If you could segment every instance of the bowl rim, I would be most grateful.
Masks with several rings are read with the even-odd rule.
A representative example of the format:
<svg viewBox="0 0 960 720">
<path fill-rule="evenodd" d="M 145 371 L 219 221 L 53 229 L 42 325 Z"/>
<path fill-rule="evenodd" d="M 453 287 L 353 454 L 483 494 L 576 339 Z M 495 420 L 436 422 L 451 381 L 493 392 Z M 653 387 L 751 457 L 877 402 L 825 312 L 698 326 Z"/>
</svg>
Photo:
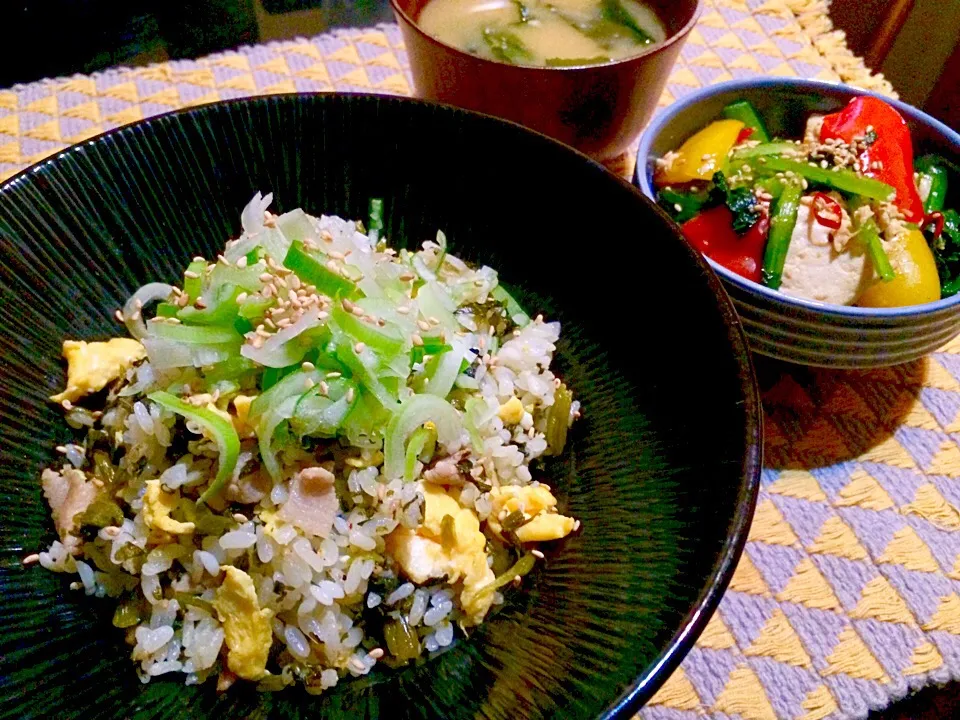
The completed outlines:
<svg viewBox="0 0 960 720">
<path fill-rule="evenodd" d="M 502 68 L 510 68 L 514 71 L 544 71 L 557 74 L 572 71 L 607 69 L 617 68 L 657 53 L 684 39 L 696 24 L 704 8 L 705 0 L 694 0 L 695 6 L 690 18 L 678 31 L 666 37 L 663 41 L 647 45 L 637 53 L 605 63 L 562 66 L 558 67 L 533 65 L 515 65 L 475 55 L 442 41 L 423 30 L 412 16 L 399 6 L 399 0 L 390 0 L 390 4 L 395 14 L 415 30 L 417 34 L 431 44 L 448 50 L 460 56 L 487 65 Z"/>
<path fill-rule="evenodd" d="M 654 202 L 657 194 L 651 184 L 648 170 L 653 142 L 662 132 L 669 121 L 714 96 L 737 90 L 763 88 L 816 91 L 842 92 L 854 96 L 871 96 L 887 102 L 908 118 L 928 126 L 960 147 L 960 134 L 935 118 L 914 107 L 876 92 L 837 82 L 785 77 L 755 77 L 727 81 L 694 91 L 658 113 L 642 133 L 636 159 L 634 183 Z M 707 257 L 708 264 L 724 281 L 752 295 L 758 295 L 772 303 L 781 304 L 800 310 L 833 317 L 839 320 L 896 319 L 920 317 L 939 313 L 960 305 L 960 294 L 923 304 L 891 308 L 871 308 L 839 305 L 790 296 L 738 275 Z"/>
<path fill-rule="evenodd" d="M 158 114 L 113 128 L 74 144 L 34 163 L 0 183 L 0 203 L 7 202 L 8 191 L 49 166 L 55 166 L 62 158 L 76 154 L 124 132 L 147 128 L 152 124 L 202 113 L 213 107 L 302 100 L 312 98 L 349 102 L 386 102 L 410 106 L 439 107 L 457 114 L 476 116 L 510 126 L 579 159 L 600 175 L 617 183 L 674 228 L 678 241 L 714 295 L 736 366 L 745 422 L 743 441 L 745 450 L 739 471 L 736 505 L 716 560 L 698 595 L 659 655 L 649 663 L 646 670 L 635 676 L 617 698 L 610 699 L 598 717 L 604 720 L 630 720 L 666 681 L 691 649 L 718 607 L 744 550 L 758 497 L 762 467 L 764 422 L 759 388 L 745 332 L 726 289 L 709 267 L 701 253 L 685 242 L 668 214 L 634 185 L 582 152 L 518 123 L 454 105 L 404 96 L 370 93 L 328 92 L 295 92 L 220 100 Z"/>
</svg>

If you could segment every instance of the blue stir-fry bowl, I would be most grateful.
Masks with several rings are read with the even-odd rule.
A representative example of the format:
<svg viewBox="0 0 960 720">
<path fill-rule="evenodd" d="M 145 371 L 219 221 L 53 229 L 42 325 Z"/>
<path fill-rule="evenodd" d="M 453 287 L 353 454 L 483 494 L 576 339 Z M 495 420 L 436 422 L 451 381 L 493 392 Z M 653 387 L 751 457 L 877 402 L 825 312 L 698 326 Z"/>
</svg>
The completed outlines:
<svg viewBox="0 0 960 720">
<path fill-rule="evenodd" d="M 892 365 L 914 360 L 936 350 L 960 332 L 960 294 L 922 305 L 893 308 L 866 308 L 835 305 L 791 297 L 740 276 L 708 259 L 710 266 L 719 275 L 738 312 L 753 351 L 782 360 L 805 365 L 839 368 L 866 368 Z M 833 112 L 843 107 L 853 96 L 874 94 L 852 86 L 792 78 L 765 78 L 730 81 L 694 92 L 659 113 L 644 132 L 639 147 L 634 181 L 644 193 L 654 199 L 653 172 L 655 160 L 716 118 L 725 106 L 740 99 L 753 103 L 773 136 L 800 137 L 809 114 Z M 884 97 L 907 121 L 913 138 L 915 157 L 932 151 L 956 163 L 960 160 L 960 134 L 935 119 L 904 103 Z M 960 177 L 954 177 L 946 207 L 960 207 Z"/>
</svg>

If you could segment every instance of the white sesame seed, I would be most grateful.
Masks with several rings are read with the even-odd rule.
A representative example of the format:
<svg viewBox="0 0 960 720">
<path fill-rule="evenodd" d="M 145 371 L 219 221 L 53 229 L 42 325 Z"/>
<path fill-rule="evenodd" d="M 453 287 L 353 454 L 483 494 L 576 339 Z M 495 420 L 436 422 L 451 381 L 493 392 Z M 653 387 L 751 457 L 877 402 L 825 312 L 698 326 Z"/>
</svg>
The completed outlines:
<svg viewBox="0 0 960 720">
<path fill-rule="evenodd" d="M 410 312 L 410 308 L 407 306 L 398 306 L 396 309 L 398 313 L 403 314 L 408 314 Z"/>
<path fill-rule="evenodd" d="M 248 295 L 246 292 L 242 292 L 237 296 L 236 301 L 238 304 L 242 304 L 247 299 Z"/>
<path fill-rule="evenodd" d="M 355 391 L 353 387 L 350 387 L 347 392 L 345 396 L 348 403 L 353 403 L 355 396 Z"/>
<path fill-rule="evenodd" d="M 115 311 L 114 316 L 115 317 L 117 321 L 121 322 L 125 321 L 122 313 L 119 309 Z"/>
<path fill-rule="evenodd" d="M 429 331 L 431 326 L 428 322 L 422 320 L 418 320 L 417 324 L 420 329 L 424 331 Z"/>
<path fill-rule="evenodd" d="M 248 263 L 248 258 L 245 256 L 241 256 L 236 262 L 236 266 L 239 268 L 246 268 Z"/>
<path fill-rule="evenodd" d="M 543 553 L 541 551 L 537 550 L 533 550 L 532 549 L 531 554 L 540 559 L 542 559 L 545 557 Z"/>
<path fill-rule="evenodd" d="M 29 565 L 38 562 L 40 557 L 38 553 L 34 553 L 27 556 L 22 559 L 22 565 Z"/>
<path fill-rule="evenodd" d="M 314 363 L 308 361 L 304 361 L 301 366 L 302 370 L 309 372 L 316 370 Z"/>
<path fill-rule="evenodd" d="M 330 259 L 326 264 L 327 269 L 334 273 L 338 272 L 338 266 L 336 262 Z"/>
<path fill-rule="evenodd" d="M 198 263 L 207 261 L 201 256 L 194 256 L 192 261 Z"/>
<path fill-rule="evenodd" d="M 384 653 L 383 649 L 379 648 L 372 648 L 368 653 L 369 656 L 374 659 L 379 659 L 383 657 Z"/>
<path fill-rule="evenodd" d="M 362 342 L 357 342 L 354 346 L 354 350 L 357 354 L 361 354 L 366 348 L 366 345 Z"/>
<path fill-rule="evenodd" d="M 273 278 L 274 277 L 272 274 L 264 272 L 259 277 L 259 281 L 266 283 L 270 282 Z"/>
<path fill-rule="evenodd" d="M 338 378 L 343 374 L 338 371 L 332 371 L 334 372 L 329 372 L 325 375 L 327 379 Z"/>
<path fill-rule="evenodd" d="M 411 338 L 414 345 L 417 346 L 423 346 L 424 342 L 422 338 L 418 333 L 414 333 Z"/>
<path fill-rule="evenodd" d="M 188 270 L 184 272 L 184 276 L 189 279 L 197 279 L 200 277 L 198 273 L 193 271 Z"/>
<path fill-rule="evenodd" d="M 316 383 L 315 382 L 311 377 L 306 377 L 304 380 L 304 384 L 305 388 L 309 390 L 310 389 L 314 387 Z"/>
<path fill-rule="evenodd" d="M 71 401 L 67 399 L 64 399 L 61 403 L 62 407 L 67 410 L 71 410 L 73 407 L 73 405 Z"/>
<path fill-rule="evenodd" d="M 233 520 L 239 523 L 244 523 L 248 522 L 248 518 L 244 515 L 240 513 L 234 513 L 232 516 Z"/>
<path fill-rule="evenodd" d="M 324 381 L 320 381 L 319 385 L 320 393 L 325 396 L 329 394 L 329 388 L 328 384 Z"/>
</svg>

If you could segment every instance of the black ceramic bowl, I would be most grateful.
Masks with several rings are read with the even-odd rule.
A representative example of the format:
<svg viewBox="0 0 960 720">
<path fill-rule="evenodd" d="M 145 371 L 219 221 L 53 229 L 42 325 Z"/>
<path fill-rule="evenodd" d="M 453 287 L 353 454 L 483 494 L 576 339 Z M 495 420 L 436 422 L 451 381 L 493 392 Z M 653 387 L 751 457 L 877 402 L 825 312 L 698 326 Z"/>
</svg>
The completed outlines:
<svg viewBox="0 0 960 720">
<path fill-rule="evenodd" d="M 225 102 L 151 119 L 79 145 L 21 174 L 0 188 L 0 632 L 0 715 L 25 718 L 110 717 L 405 717 L 414 718 L 629 717 L 671 673 L 710 617 L 737 561 L 751 517 L 760 466 L 760 409 L 744 338 L 719 282 L 653 203 L 585 157 L 521 127 L 453 108 L 375 96 L 300 95 Z M 417 244 L 443 228 L 456 254 L 495 267 L 528 308 L 564 323 L 557 365 L 585 409 L 565 455 L 543 468 L 566 510 L 584 521 L 581 533 L 557 545 L 531 579 L 532 592 L 517 593 L 469 639 L 414 667 L 341 683 L 327 695 L 313 698 L 296 690 L 262 695 L 241 687 L 218 696 L 212 684 L 189 687 L 163 679 L 140 685 L 119 632 L 110 625 L 109 601 L 98 602 L 68 589 L 67 578 L 19 562 L 55 538 L 37 478 L 67 434 L 58 410 L 45 400 L 65 381 L 59 355 L 62 338 L 103 339 L 120 331 L 111 314 L 133 290 L 148 279 L 173 281 L 191 255 L 212 253 L 239 230 L 239 210 L 257 189 L 275 192 L 275 207 L 361 218 L 371 196 L 387 198 L 387 231 L 394 241 Z"/>
</svg>

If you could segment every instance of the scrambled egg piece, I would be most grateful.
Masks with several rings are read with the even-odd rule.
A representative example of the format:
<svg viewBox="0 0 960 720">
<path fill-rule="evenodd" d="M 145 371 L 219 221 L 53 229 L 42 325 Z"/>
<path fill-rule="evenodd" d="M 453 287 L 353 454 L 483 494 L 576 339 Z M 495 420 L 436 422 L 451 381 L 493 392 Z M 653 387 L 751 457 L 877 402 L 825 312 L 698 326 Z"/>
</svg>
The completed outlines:
<svg viewBox="0 0 960 720">
<path fill-rule="evenodd" d="M 253 437 L 255 434 L 255 427 L 249 423 L 249 418 L 250 406 L 257 396 L 248 396 L 240 394 L 233 398 L 233 404 L 236 415 L 231 419 L 240 438 Z"/>
<path fill-rule="evenodd" d="M 493 592 L 482 592 L 483 587 L 495 581 L 495 575 L 488 565 L 485 551 L 486 539 L 480 529 L 480 523 L 474 512 L 461 506 L 455 496 L 440 487 L 428 484 L 424 487 L 425 503 L 425 515 L 422 525 L 415 531 L 401 526 L 387 537 L 388 548 L 409 578 L 417 584 L 424 584 L 430 579 L 446 576 L 450 582 L 463 581 L 461 603 L 469 624 L 479 624 L 491 606 L 493 598 Z"/>
<path fill-rule="evenodd" d="M 516 511 L 520 511 L 531 518 L 514 532 L 521 542 L 539 542 L 560 539 L 571 533 L 576 525 L 576 519 L 557 514 L 556 509 L 557 500 L 544 485 L 530 485 L 528 486 L 501 486 L 490 491 L 492 508 L 488 523 L 491 529 L 499 535 L 503 530 L 499 520 Z"/>
<path fill-rule="evenodd" d="M 525 410 L 520 400 L 516 397 L 513 397 L 505 403 L 499 407 L 498 415 L 505 425 L 517 425 L 521 420 Z"/>
<path fill-rule="evenodd" d="M 196 528 L 193 522 L 180 522 L 170 517 L 170 513 L 176 508 L 179 498 L 177 493 L 167 493 L 162 490 L 160 480 L 148 480 L 146 484 L 146 491 L 143 498 L 143 518 L 145 523 L 149 528 L 176 535 L 193 533 Z"/>
<path fill-rule="evenodd" d="M 220 568 L 225 574 L 224 582 L 218 589 L 213 603 L 223 627 L 228 650 L 227 663 L 230 670 L 243 679 L 259 681 L 266 673 L 266 665 L 272 641 L 271 621 L 274 613 L 269 609 L 260 609 L 253 581 L 245 572 L 232 566 L 225 565 Z"/>
<path fill-rule="evenodd" d="M 63 341 L 63 355 L 68 363 L 67 389 L 51 398 L 54 402 L 60 403 L 65 400 L 74 402 L 85 395 L 101 390 L 110 382 L 118 378 L 134 363 L 144 358 L 146 354 L 144 347 L 136 340 L 125 338 L 115 338 L 105 342 Z"/>
</svg>

